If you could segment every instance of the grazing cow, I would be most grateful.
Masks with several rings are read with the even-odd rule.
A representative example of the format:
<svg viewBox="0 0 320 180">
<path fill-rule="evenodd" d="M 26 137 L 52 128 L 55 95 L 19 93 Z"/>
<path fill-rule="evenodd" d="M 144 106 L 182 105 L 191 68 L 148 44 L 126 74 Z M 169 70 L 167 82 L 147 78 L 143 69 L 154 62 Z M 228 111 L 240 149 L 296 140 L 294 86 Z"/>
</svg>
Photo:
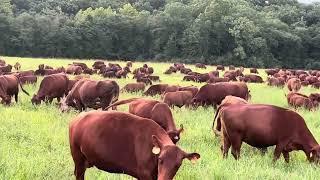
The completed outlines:
<svg viewBox="0 0 320 180">
<path fill-rule="evenodd" d="M 110 103 L 117 101 L 119 96 L 119 85 L 114 81 L 109 80 L 97 81 L 86 79 L 82 79 L 75 83 L 75 84 L 71 90 L 66 97 L 62 101 L 60 108 L 63 111 L 67 111 L 69 108 L 69 106 L 73 107 L 80 111 L 86 110 L 88 107 L 96 109 L 100 108 L 104 109 L 110 105 Z"/>
<path fill-rule="evenodd" d="M 60 102 L 60 99 L 68 93 L 68 89 L 69 81 L 68 77 L 64 74 L 60 73 L 61 74 L 55 74 L 49 75 L 44 77 L 40 84 L 39 90 L 38 90 L 37 94 L 35 94 L 31 100 L 32 104 L 34 104 L 36 105 L 41 103 L 41 101 L 45 101 L 51 103 L 55 97 L 56 99 L 57 97 L 57 101 Z"/>
<path fill-rule="evenodd" d="M 318 163 L 320 158 L 320 147 L 308 128 L 304 120 L 300 115 L 293 111 L 272 105 L 261 105 L 239 104 L 231 105 L 223 108 L 219 114 L 219 118 L 221 119 L 222 129 L 223 155 L 226 158 L 231 145 L 232 149 L 232 154 L 236 160 L 240 157 L 240 150 L 242 142 L 244 142 L 254 147 L 261 148 L 266 148 L 275 145 L 276 147 L 274 153 L 274 161 L 278 160 L 281 154 L 283 154 L 286 162 L 289 162 L 289 152 L 296 150 L 303 150 L 305 153 L 309 162 L 314 162 Z"/>
<path fill-rule="evenodd" d="M 121 91 L 132 92 L 144 91 L 146 86 L 145 83 L 130 83 L 126 85 L 121 89 Z"/>
<path fill-rule="evenodd" d="M 225 69 L 226 68 L 222 65 L 217 65 L 216 68 L 216 70 L 219 70 L 224 71 Z"/>
<path fill-rule="evenodd" d="M 312 84 L 312 87 L 318 89 L 320 88 L 320 82 L 316 82 Z"/>
<path fill-rule="evenodd" d="M 178 91 L 174 92 L 169 92 L 165 94 L 163 99 L 164 103 L 168 104 L 168 106 L 172 107 L 176 106 L 180 108 L 185 105 L 186 105 L 188 108 L 191 103 L 193 96 L 192 92 L 190 91 Z"/>
<path fill-rule="evenodd" d="M 154 96 L 158 94 L 159 95 L 163 94 L 168 86 L 168 84 L 157 84 L 155 85 L 151 85 L 148 89 L 148 90 L 144 92 L 144 95 L 149 96 Z"/>
<path fill-rule="evenodd" d="M 317 102 L 313 102 L 308 96 L 298 93 L 294 92 L 290 92 L 287 96 L 287 100 L 289 105 L 293 106 L 295 108 L 301 107 L 305 107 L 306 109 L 310 110 L 318 106 Z"/>
<path fill-rule="evenodd" d="M 183 77 L 183 81 L 192 81 L 196 82 L 197 81 L 197 77 L 194 75 L 187 75 Z"/>
<path fill-rule="evenodd" d="M 88 69 L 88 66 L 84 63 L 77 62 L 73 62 L 74 67 L 75 66 L 79 66 L 83 69 Z"/>
<path fill-rule="evenodd" d="M 23 76 L 19 78 L 19 80 L 21 83 L 22 84 L 36 84 L 37 82 L 37 76 L 33 75 L 29 76 Z"/>
<path fill-rule="evenodd" d="M 159 76 L 155 76 L 149 75 L 146 77 L 148 78 L 152 81 L 160 81 L 160 77 Z"/>
<path fill-rule="evenodd" d="M 95 61 L 93 65 L 91 66 L 95 69 L 99 69 L 104 66 L 105 66 L 104 62 L 102 61 Z"/>
<path fill-rule="evenodd" d="M 268 77 L 267 80 L 267 85 L 272 86 L 280 87 L 284 87 L 285 83 L 285 79 L 281 77 L 277 78 L 273 77 Z"/>
<path fill-rule="evenodd" d="M 183 126 L 178 130 L 176 127 L 171 110 L 167 104 L 154 100 L 145 99 L 139 98 L 133 98 L 131 99 L 130 99 L 119 101 L 113 104 L 106 108 L 107 109 L 115 107 L 121 105 L 129 103 L 129 113 L 136 115 L 141 117 L 150 119 L 154 121 L 167 131 L 168 134 L 174 143 L 177 143 L 180 139 L 180 134 L 183 130 Z"/>
<path fill-rule="evenodd" d="M 203 106 L 213 105 L 215 109 L 217 104 L 218 106 L 224 98 L 229 95 L 237 96 L 246 100 L 248 100 L 250 96 L 248 88 L 246 84 L 245 83 L 237 82 L 221 82 L 219 83 L 211 84 L 207 84 L 201 87 L 200 89 L 193 99 L 193 105 L 196 106 L 202 105 Z"/>
<path fill-rule="evenodd" d="M 152 83 L 151 79 L 150 79 L 147 77 L 141 77 L 137 78 L 137 80 L 138 84 L 140 82 L 144 83 L 146 85 L 152 85 Z"/>
<path fill-rule="evenodd" d="M 225 78 L 228 78 L 230 82 L 231 81 L 237 81 L 237 77 L 239 76 L 238 73 L 240 71 L 229 71 L 225 72 L 226 73 L 222 76 Z"/>
<path fill-rule="evenodd" d="M 68 74 L 77 75 L 81 74 L 83 70 L 81 66 L 73 65 L 71 65 L 67 67 L 66 72 Z"/>
<path fill-rule="evenodd" d="M 245 82 L 258 83 L 263 83 L 263 79 L 258 75 L 252 74 L 246 74 L 248 75 L 244 75 L 244 80 Z"/>
<path fill-rule="evenodd" d="M 267 73 L 265 74 L 272 76 L 280 71 L 280 69 L 268 69 L 264 71 Z"/>
<path fill-rule="evenodd" d="M 120 173 L 129 175 L 138 179 L 149 180 L 153 179 L 164 180 L 173 179 L 184 159 L 188 159 L 194 161 L 200 158 L 199 153 L 186 153 L 173 143 L 165 131 L 156 123 L 148 119 L 139 117 L 128 113 L 118 112 L 91 111 L 82 113 L 72 120 L 69 126 L 69 140 L 71 153 L 75 166 L 74 173 L 77 179 L 84 179 L 86 169 L 94 166 L 101 170 L 113 173 Z"/>
<path fill-rule="evenodd" d="M 11 97 L 13 96 L 15 97 L 15 101 L 18 102 L 19 85 L 23 92 L 29 96 L 29 93 L 23 89 L 22 85 L 18 78 L 14 75 L 1 75 L 0 78 L 0 96 L 2 99 L 2 103 L 9 105 L 11 102 Z"/>
<path fill-rule="evenodd" d="M 192 72 L 192 70 L 188 68 L 183 68 L 179 71 L 183 74 L 187 74 L 191 72 Z"/>
<path fill-rule="evenodd" d="M 250 68 L 250 73 L 257 74 L 259 74 L 258 70 L 255 68 Z"/>
<path fill-rule="evenodd" d="M 8 65 L 0 66 L 0 72 L 5 73 L 10 73 L 12 69 L 12 67 L 9 63 Z"/>
<path fill-rule="evenodd" d="M 18 62 L 16 62 L 14 66 L 15 70 L 17 71 L 21 69 L 21 64 Z"/>
<path fill-rule="evenodd" d="M 196 62 L 195 67 L 203 69 L 206 69 L 206 65 L 201 63 L 197 63 Z"/>
<path fill-rule="evenodd" d="M 290 79 L 289 79 L 287 83 L 287 88 L 288 86 L 289 91 L 298 92 L 301 88 L 301 83 L 300 79 L 296 78 L 292 78 Z"/>
</svg>

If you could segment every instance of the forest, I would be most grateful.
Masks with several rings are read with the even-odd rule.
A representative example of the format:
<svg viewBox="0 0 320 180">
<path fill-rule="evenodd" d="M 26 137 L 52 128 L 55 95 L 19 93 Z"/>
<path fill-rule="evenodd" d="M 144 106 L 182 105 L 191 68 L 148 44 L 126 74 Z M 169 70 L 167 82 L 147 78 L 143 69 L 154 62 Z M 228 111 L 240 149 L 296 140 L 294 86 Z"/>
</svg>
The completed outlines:
<svg viewBox="0 0 320 180">
<path fill-rule="evenodd" d="M 198 62 L 209 64 L 238 65 L 250 67 L 262 67 L 305 68 L 320 69 L 320 3 L 302 4 L 295 0 L 152 0 L 16 0 L 0 0 L 0 54 L 7 56 L 83 58 L 152 61 L 178 61 L 186 63 L 194 63 Z"/>
</svg>

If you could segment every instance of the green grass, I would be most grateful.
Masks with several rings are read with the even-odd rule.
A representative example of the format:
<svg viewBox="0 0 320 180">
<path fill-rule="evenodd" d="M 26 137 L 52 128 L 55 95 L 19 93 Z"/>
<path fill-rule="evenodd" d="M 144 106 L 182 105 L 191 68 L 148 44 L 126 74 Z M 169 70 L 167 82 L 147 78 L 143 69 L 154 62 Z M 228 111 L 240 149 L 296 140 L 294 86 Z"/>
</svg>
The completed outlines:
<svg viewBox="0 0 320 180">
<path fill-rule="evenodd" d="M 0 106 L 0 178 L 5 180 L 14 179 L 74 179 L 73 172 L 74 167 L 69 148 L 68 135 L 68 124 L 71 119 L 76 116 L 78 112 L 60 113 L 55 104 L 49 105 L 33 106 L 30 101 L 30 97 L 20 92 L 18 104 L 14 103 L 9 107 Z M 320 179 L 320 167 L 310 164 L 302 152 L 290 152 L 290 163 L 286 164 L 282 158 L 276 163 L 272 163 L 273 148 L 269 148 L 268 153 L 263 156 L 256 149 L 244 144 L 241 150 L 241 158 L 237 162 L 230 153 L 228 159 L 223 159 L 220 150 L 220 139 L 212 135 L 211 126 L 214 113 L 213 108 L 192 110 L 175 108 L 173 112 L 176 124 L 184 124 L 185 130 L 178 145 L 188 152 L 197 152 L 201 154 L 201 159 L 194 165 L 185 159 L 175 178 L 176 180 L 196 179 L 202 180 L 223 179 L 316 179 Z M 249 84 L 252 97 L 250 102 L 272 104 L 284 107 L 288 107 L 285 96 L 287 89 L 273 88 L 263 84 Z M 35 69 L 39 64 L 44 63 L 55 67 L 65 66 L 74 60 L 23 58 L 5 57 L 7 63 L 13 64 L 19 60 L 23 70 Z M 181 81 L 183 76 L 179 73 L 171 75 L 164 75 L 163 72 L 169 67 L 169 63 L 148 63 L 155 67 L 155 75 L 160 75 L 162 83 L 177 84 L 184 86 L 194 84 L 200 87 L 202 84 Z M 302 109 L 298 111 L 305 119 L 313 135 L 320 141 L 320 111 L 309 112 Z M 106 173 L 95 168 L 86 170 L 86 179 L 132 179 L 130 176 Z M 25 87 L 30 94 L 36 93 L 40 83 L 41 78 L 36 86 L 30 85 Z M 122 92 L 119 99 L 142 96 L 142 93 L 131 94 Z M 133 82 L 132 78 L 117 80 L 121 87 L 129 82 Z M 210 65 L 207 70 L 196 69 L 193 65 L 186 65 L 199 72 L 206 72 L 215 68 Z M 302 93 L 318 92 L 312 88 L 303 88 Z M 93 75 L 92 79 L 103 79 L 99 75 Z M 128 106 L 122 106 L 119 110 L 126 111 Z M 94 62 L 86 59 L 87 64 L 91 66 Z M 140 66 L 144 63 L 134 63 L 134 67 Z M 119 62 L 122 66 L 125 62 Z"/>
</svg>

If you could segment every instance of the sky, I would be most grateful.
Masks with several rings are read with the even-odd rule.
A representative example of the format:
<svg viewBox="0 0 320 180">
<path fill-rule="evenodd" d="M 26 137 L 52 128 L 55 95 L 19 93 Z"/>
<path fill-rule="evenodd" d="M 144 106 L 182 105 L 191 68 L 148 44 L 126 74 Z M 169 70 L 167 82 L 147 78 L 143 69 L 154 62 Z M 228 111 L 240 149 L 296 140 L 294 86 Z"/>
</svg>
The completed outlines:
<svg viewBox="0 0 320 180">
<path fill-rule="evenodd" d="M 320 2 L 320 0 L 298 0 L 299 2 L 304 3 L 309 3 L 316 2 Z"/>
</svg>

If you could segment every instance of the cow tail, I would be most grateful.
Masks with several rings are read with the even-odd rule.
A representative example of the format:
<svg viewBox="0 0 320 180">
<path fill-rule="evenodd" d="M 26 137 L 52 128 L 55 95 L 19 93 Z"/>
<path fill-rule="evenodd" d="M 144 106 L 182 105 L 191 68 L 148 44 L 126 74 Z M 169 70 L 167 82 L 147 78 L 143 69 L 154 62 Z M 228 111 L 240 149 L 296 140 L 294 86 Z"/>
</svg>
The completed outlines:
<svg viewBox="0 0 320 180">
<path fill-rule="evenodd" d="M 120 101 L 118 101 L 110 105 L 104 109 L 102 110 L 107 110 L 113 107 L 125 104 L 132 102 L 141 98 L 133 98 L 129 99 Z"/>
<path fill-rule="evenodd" d="M 214 124 L 216 120 L 219 113 L 219 112 L 223 106 L 219 106 L 216 112 L 214 117 L 212 126 L 212 130 L 214 130 Z"/>
<path fill-rule="evenodd" d="M 29 96 L 31 95 L 27 92 L 27 91 L 23 89 L 20 79 L 18 79 L 19 84 L 22 91 Z"/>
</svg>

